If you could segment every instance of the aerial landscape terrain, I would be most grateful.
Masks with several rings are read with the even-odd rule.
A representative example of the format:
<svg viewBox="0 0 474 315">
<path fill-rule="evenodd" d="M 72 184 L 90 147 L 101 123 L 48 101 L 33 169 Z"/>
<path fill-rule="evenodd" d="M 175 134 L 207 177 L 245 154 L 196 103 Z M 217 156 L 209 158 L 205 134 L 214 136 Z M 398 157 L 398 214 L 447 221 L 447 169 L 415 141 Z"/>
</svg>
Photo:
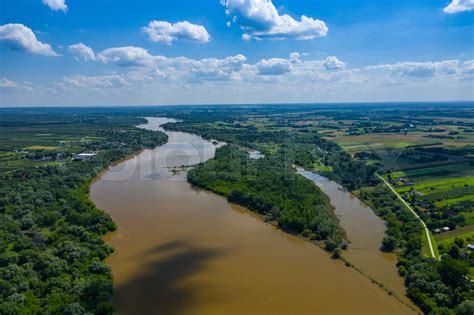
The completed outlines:
<svg viewBox="0 0 474 315">
<path fill-rule="evenodd" d="M 142 1 L 0 0 L 0 315 L 26 314 L 293 315 L 389 314 L 474 315 L 474 0 L 359 1 L 207 0 L 200 2 Z"/>
</svg>

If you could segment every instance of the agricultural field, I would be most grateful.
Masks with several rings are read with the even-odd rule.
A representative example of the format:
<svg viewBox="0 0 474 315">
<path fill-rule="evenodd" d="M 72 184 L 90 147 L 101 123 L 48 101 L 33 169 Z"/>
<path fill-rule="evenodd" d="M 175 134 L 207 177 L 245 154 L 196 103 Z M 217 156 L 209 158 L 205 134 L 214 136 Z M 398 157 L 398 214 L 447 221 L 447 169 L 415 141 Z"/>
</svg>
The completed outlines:
<svg viewBox="0 0 474 315">
<path fill-rule="evenodd" d="M 96 135 L 104 129 L 106 117 L 96 116 L 92 118 L 79 116 L 72 114 L 50 115 L 48 111 L 38 111 L 38 115 L 31 115 L 25 112 L 11 114 L 5 110 L 0 120 L 0 174 L 9 173 L 19 169 L 49 166 L 62 165 L 76 153 L 84 152 L 89 145 L 103 142 L 106 138 Z"/>
<path fill-rule="evenodd" d="M 437 235 L 435 238 L 438 244 L 442 244 L 443 246 L 447 247 L 453 243 L 457 239 L 461 239 L 466 242 L 471 242 L 471 244 L 474 240 L 474 226 L 467 226 L 469 227 L 460 228 L 454 231 L 452 231 Z"/>
<path fill-rule="evenodd" d="M 434 244 L 439 236 L 455 231 L 461 231 L 474 225 L 474 109 L 470 107 L 427 107 L 413 108 L 407 107 L 387 108 L 364 106 L 356 110 L 342 106 L 325 108 L 279 111 L 270 109 L 265 115 L 248 115 L 237 123 L 244 127 L 252 127 L 259 131 L 301 135 L 317 133 L 325 140 L 338 144 L 345 152 L 373 167 L 389 181 L 407 202 L 411 204 L 428 226 Z M 306 167 L 329 176 L 334 175 L 334 166 L 329 163 L 325 153 L 316 151 L 307 147 L 305 155 Z M 227 127 L 239 129 L 235 124 L 229 123 Z M 466 239 L 468 235 L 460 235 Z M 425 243 L 424 250 L 428 247 Z"/>
<path fill-rule="evenodd" d="M 458 117 L 453 113 L 446 113 L 450 110 L 445 108 L 443 113 L 434 110 L 424 114 L 420 112 L 415 115 L 403 115 L 401 111 L 394 111 L 386 115 L 382 112 L 370 113 L 353 121 L 348 128 L 348 121 L 342 119 L 338 129 L 334 130 L 328 140 L 336 142 L 346 151 L 355 157 L 362 158 L 369 164 L 378 166 L 379 170 L 402 197 L 413 206 L 435 237 L 435 241 L 441 250 L 447 250 L 458 238 L 458 245 L 466 246 L 474 241 L 474 112 L 468 109 L 463 113 L 464 117 Z"/>
</svg>

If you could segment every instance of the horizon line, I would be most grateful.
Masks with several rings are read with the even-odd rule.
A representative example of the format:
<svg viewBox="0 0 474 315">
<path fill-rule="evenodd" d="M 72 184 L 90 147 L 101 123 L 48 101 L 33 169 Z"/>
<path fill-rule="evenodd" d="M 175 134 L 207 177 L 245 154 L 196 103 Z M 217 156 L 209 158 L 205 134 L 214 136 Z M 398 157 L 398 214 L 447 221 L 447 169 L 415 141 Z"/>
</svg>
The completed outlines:
<svg viewBox="0 0 474 315">
<path fill-rule="evenodd" d="M 248 102 L 250 103 L 214 103 L 192 104 L 160 104 L 128 105 L 123 104 L 109 105 L 14 105 L 10 106 L 0 105 L 0 109 L 11 109 L 43 108 L 103 108 L 120 107 L 124 108 L 131 107 L 178 107 L 187 106 L 191 107 L 208 106 L 228 106 L 232 107 L 243 106 L 271 106 L 294 105 L 352 105 L 352 104 L 356 105 L 365 104 L 369 105 L 386 104 L 433 104 L 456 103 L 474 103 L 474 99 L 472 100 L 451 100 L 429 101 L 367 101 L 345 102 L 304 102 L 258 103 Z"/>
</svg>

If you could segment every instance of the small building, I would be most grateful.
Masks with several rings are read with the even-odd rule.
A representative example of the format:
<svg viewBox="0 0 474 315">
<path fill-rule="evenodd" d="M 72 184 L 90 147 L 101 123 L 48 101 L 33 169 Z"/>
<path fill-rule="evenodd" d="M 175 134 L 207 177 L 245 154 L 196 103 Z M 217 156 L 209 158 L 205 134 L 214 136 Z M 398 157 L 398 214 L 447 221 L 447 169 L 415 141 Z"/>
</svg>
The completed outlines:
<svg viewBox="0 0 474 315">
<path fill-rule="evenodd" d="M 89 152 L 87 153 L 83 153 L 77 154 L 73 156 L 73 160 L 76 161 L 88 160 L 98 154 L 93 152 Z"/>
<path fill-rule="evenodd" d="M 448 232 L 446 231 L 450 231 L 450 228 L 448 227 L 443 227 L 443 231 Z"/>
<path fill-rule="evenodd" d="M 442 231 L 438 228 L 436 228 L 432 231 L 435 233 L 439 233 Z"/>
</svg>

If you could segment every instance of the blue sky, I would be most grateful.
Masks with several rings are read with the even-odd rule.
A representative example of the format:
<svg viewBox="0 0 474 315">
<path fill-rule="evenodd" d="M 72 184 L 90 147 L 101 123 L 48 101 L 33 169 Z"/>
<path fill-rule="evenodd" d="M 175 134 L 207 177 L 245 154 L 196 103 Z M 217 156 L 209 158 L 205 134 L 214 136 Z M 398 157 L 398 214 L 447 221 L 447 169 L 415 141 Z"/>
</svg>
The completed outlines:
<svg viewBox="0 0 474 315">
<path fill-rule="evenodd" d="M 474 100 L 474 0 L 292 0 L 194 0 L 101 1 L 83 0 L 0 0 L 0 106 L 57 105 L 129 105 L 228 103 L 317 102 L 452 100 Z"/>
</svg>

